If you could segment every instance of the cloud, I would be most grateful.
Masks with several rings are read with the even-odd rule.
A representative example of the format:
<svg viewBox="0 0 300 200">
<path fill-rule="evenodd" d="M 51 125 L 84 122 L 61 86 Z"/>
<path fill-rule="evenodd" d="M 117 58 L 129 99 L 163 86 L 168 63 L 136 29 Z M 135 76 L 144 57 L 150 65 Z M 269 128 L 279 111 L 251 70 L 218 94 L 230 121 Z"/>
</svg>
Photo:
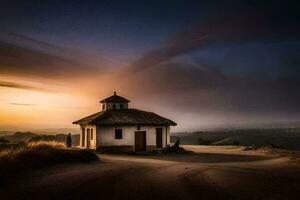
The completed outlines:
<svg viewBox="0 0 300 200">
<path fill-rule="evenodd" d="M 21 106 L 34 106 L 37 104 L 33 104 L 21 103 L 9 103 L 10 105 Z"/>
<path fill-rule="evenodd" d="M 230 42 L 239 42 L 252 40 L 275 41 L 278 39 L 284 39 L 297 38 L 300 31 L 299 26 L 286 22 L 284 16 L 281 18 L 276 18 L 272 12 L 258 3 L 254 6 L 241 6 L 238 2 L 237 5 L 224 7 L 213 17 L 209 17 L 205 20 L 200 21 L 191 26 L 188 26 L 178 32 L 161 46 L 146 53 L 129 65 L 129 69 L 133 72 L 137 72 L 144 69 L 167 62 L 176 57 L 204 47 L 211 44 Z M 281 9 L 277 9 L 278 13 L 282 14 Z M 262 6 L 265 10 L 260 9 Z"/>
<path fill-rule="evenodd" d="M 212 69 L 200 63 L 168 62 L 142 70 L 138 75 L 133 78 L 130 74 L 123 79 L 119 79 L 120 83 L 127 83 L 126 86 L 120 86 L 120 91 L 128 91 L 127 95 L 135 99 L 137 99 L 145 105 L 153 105 L 157 110 L 162 109 L 174 112 L 196 114 L 203 116 L 214 114 L 218 116 L 235 116 L 235 120 L 243 117 L 243 119 L 253 116 L 260 118 L 274 116 L 282 116 L 283 120 L 287 116 L 293 116 L 300 115 L 300 95 L 298 91 L 300 83 L 299 79 L 291 77 L 284 79 L 269 79 L 250 77 L 245 76 L 227 75 L 216 69 Z"/>
<path fill-rule="evenodd" d="M 89 107 L 79 106 L 57 106 L 57 108 L 67 109 L 76 110 L 89 109 Z M 35 106 L 38 104 L 24 103 L 12 102 L 8 104 L 11 104 L 9 105 L 20 106 Z"/>
<path fill-rule="evenodd" d="M 18 41 L 26 44 L 34 44 L 36 46 L 43 48 L 51 49 L 53 50 L 60 51 L 62 52 L 67 50 L 67 48 L 59 47 L 61 46 L 54 45 L 50 43 L 36 39 L 32 37 L 29 37 L 29 36 L 14 32 L 8 32 L 4 35 L 8 36 L 7 35 L 14 41 Z"/>
<path fill-rule="evenodd" d="M 30 76 L 57 79 L 62 79 L 77 76 L 84 76 L 100 72 L 104 69 L 97 59 L 87 54 L 58 46 L 26 36 L 16 33 L 10 33 L 0 37 L 0 73 L 10 75 L 27 77 Z"/>
<path fill-rule="evenodd" d="M 45 89 L 37 87 L 24 84 L 12 82 L 2 81 L 0 81 L 0 87 L 13 88 L 18 89 L 29 90 L 38 91 L 47 92 L 50 90 L 46 89 Z"/>
<path fill-rule="evenodd" d="M 0 42 L 0 72 L 7 74 L 21 75 L 26 76 L 26 75 L 57 78 L 67 77 L 71 76 L 75 74 L 79 74 L 84 73 L 88 67 L 85 68 L 77 62 L 54 55 L 49 54 L 44 52 L 3 42 Z"/>
</svg>

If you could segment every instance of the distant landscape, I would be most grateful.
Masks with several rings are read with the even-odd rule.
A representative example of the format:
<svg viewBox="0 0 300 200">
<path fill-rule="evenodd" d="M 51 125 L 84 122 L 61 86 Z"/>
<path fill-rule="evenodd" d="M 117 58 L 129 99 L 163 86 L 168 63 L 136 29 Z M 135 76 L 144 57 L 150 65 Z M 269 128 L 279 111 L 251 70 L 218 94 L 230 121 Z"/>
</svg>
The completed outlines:
<svg viewBox="0 0 300 200">
<path fill-rule="evenodd" d="M 266 146 L 271 146 L 277 148 L 287 149 L 292 150 L 300 150 L 300 128 L 276 128 L 272 129 L 234 129 L 222 130 L 208 131 L 186 132 L 180 132 L 171 134 L 171 142 L 175 142 L 178 138 L 181 144 L 188 145 L 232 145 L 255 146 L 259 147 Z"/>
<path fill-rule="evenodd" d="M 80 133 L 80 129 L 78 128 L 54 128 L 36 129 L 25 129 L 7 128 L 3 127 L 5 128 L 0 127 L 0 137 L 3 136 L 7 135 L 11 135 L 17 132 L 29 132 L 37 134 L 52 135 L 62 134 L 66 134 L 71 133 L 72 135 L 74 134 L 78 134 Z"/>
<path fill-rule="evenodd" d="M 231 129 L 202 131 L 190 132 L 181 132 L 171 133 L 171 143 L 175 143 L 179 138 L 180 144 L 185 145 L 230 145 L 253 146 L 257 147 L 268 146 L 275 148 L 287 149 L 292 150 L 300 150 L 300 128 L 274 128 L 270 129 Z M 0 138 L 7 140 L 11 142 L 27 142 L 31 139 L 36 137 L 47 136 L 46 140 L 54 140 L 60 142 L 65 142 L 68 133 L 72 133 L 72 146 L 79 146 L 79 129 L 45 129 L 43 130 L 37 130 L 22 132 L 4 131 L 0 131 Z"/>
<path fill-rule="evenodd" d="M 49 134 L 45 133 L 41 134 L 42 133 L 24 132 L 14 132 L 16 133 L 2 135 L 2 137 L 0 134 L 0 139 L 8 141 L 13 143 L 24 142 L 28 142 L 31 140 L 40 140 L 55 141 L 64 143 L 66 142 L 67 134 L 68 133 Z M 72 146 L 78 146 L 79 144 L 79 134 L 73 134 L 71 135 L 72 141 Z"/>
</svg>

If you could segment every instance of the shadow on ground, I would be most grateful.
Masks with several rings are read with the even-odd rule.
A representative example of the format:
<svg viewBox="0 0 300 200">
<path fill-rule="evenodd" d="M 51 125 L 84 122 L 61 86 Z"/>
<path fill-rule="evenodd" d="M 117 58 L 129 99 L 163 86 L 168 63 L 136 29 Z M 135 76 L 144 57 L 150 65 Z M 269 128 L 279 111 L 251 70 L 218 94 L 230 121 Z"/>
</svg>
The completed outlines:
<svg viewBox="0 0 300 200">
<path fill-rule="evenodd" d="M 270 159 L 270 157 L 257 155 L 236 155 L 232 154 L 212 153 L 194 153 L 190 154 L 167 154 L 165 155 L 147 156 L 142 157 L 146 159 L 148 158 L 160 160 L 171 161 L 179 162 L 200 163 L 214 163 L 235 162 L 247 162 L 260 161 Z"/>
</svg>

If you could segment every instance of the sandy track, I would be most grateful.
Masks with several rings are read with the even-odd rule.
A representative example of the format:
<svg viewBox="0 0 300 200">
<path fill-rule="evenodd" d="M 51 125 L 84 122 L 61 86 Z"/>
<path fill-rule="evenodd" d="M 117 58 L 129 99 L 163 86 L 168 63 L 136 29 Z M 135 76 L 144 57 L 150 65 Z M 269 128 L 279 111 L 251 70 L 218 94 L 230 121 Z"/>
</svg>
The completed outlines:
<svg viewBox="0 0 300 200">
<path fill-rule="evenodd" d="M 132 156 L 100 155 L 101 161 L 96 163 L 59 166 L 34 171 L 30 174 L 25 175 L 17 180 L 8 180 L 6 187 L 0 189 L 0 195 L 6 199 L 171 199 L 285 199 L 300 199 L 300 164 L 290 158 L 273 155 L 269 155 L 259 151 L 243 151 L 239 148 L 231 147 L 198 147 L 192 146 L 188 148 L 192 148 L 198 154 L 189 155 L 147 156 Z"/>
</svg>

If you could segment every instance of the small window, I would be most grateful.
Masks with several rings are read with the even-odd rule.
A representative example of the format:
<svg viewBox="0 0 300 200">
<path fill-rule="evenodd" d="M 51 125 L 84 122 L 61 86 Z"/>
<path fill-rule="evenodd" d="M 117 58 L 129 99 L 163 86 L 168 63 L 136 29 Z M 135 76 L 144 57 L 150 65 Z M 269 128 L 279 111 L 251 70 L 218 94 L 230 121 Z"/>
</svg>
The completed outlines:
<svg viewBox="0 0 300 200">
<path fill-rule="evenodd" d="M 120 109 L 123 109 L 123 104 L 121 104 L 120 107 Z"/>
<path fill-rule="evenodd" d="M 105 104 L 103 104 L 102 109 L 105 110 Z"/>
<path fill-rule="evenodd" d="M 142 129 L 141 128 L 138 124 L 137 129 L 138 130 Z"/>
<path fill-rule="evenodd" d="M 93 129 L 90 129 L 91 139 L 92 141 L 93 139 Z"/>
<path fill-rule="evenodd" d="M 122 129 L 115 129 L 115 139 L 122 139 Z"/>
<path fill-rule="evenodd" d="M 113 109 L 116 109 L 116 105 L 114 103 L 113 105 Z"/>
</svg>

